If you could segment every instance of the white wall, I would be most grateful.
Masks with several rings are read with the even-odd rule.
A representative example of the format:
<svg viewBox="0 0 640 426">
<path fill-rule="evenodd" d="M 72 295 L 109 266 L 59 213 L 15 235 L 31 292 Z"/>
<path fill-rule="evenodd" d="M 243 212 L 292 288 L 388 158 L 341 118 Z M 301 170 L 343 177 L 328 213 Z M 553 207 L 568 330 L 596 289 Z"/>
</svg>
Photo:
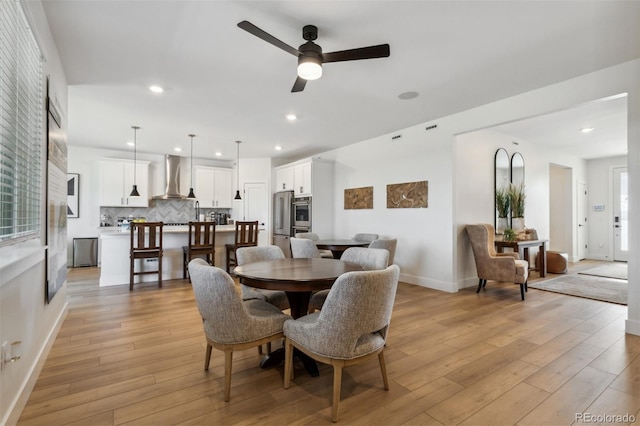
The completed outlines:
<svg viewBox="0 0 640 426">
<path fill-rule="evenodd" d="M 41 240 L 31 240 L 25 243 L 2 247 L 0 253 L 2 268 L 0 272 L 0 342 L 21 341 L 21 358 L 16 362 L 6 364 L 0 372 L 0 424 L 15 424 L 35 382 L 40 368 L 39 361 L 55 338 L 55 334 L 66 313 L 67 301 L 67 285 L 64 283 L 49 305 L 45 303 L 44 247 L 42 243 L 46 229 L 44 222 L 46 186 L 43 180 L 41 198 L 42 213 L 41 222 L 43 224 Z M 67 129 L 67 81 L 40 2 L 23 2 L 30 24 L 33 29 L 45 59 L 43 66 L 43 77 L 50 76 L 51 95 L 60 106 L 63 120 L 63 128 Z M 43 157 L 42 170 L 45 170 L 46 154 L 46 133 L 43 128 L 42 137 Z M 44 108 L 45 103 L 43 98 L 43 117 L 47 117 Z M 43 96 L 46 83 L 43 78 Z"/>
<path fill-rule="evenodd" d="M 322 158 L 335 160 L 335 237 L 346 237 L 358 232 L 372 232 L 398 238 L 397 262 L 401 268 L 403 281 L 449 291 L 456 291 L 471 279 L 469 271 L 470 253 L 464 229 L 466 222 L 492 221 L 492 177 L 493 152 L 485 157 L 474 156 L 475 150 L 489 152 L 488 146 L 459 146 L 456 136 L 501 124 L 574 107 L 580 104 L 623 93 L 628 93 L 628 121 L 630 200 L 631 211 L 629 277 L 631 283 L 640 281 L 640 260 L 636 255 L 640 247 L 640 139 L 639 59 L 406 129 L 324 153 Z M 586 166 L 569 157 L 564 159 L 555 152 L 547 156 L 536 153 L 537 148 L 522 144 L 517 147 L 524 155 L 529 199 L 539 201 L 525 220 L 545 235 L 549 234 L 548 176 L 550 163 L 565 164 L 574 169 L 573 180 L 586 179 Z M 386 184 L 423 180 L 429 180 L 429 207 L 425 209 L 385 209 Z M 343 210 L 343 189 L 374 185 L 374 210 Z M 626 331 L 640 335 L 640 286 L 629 285 L 629 315 Z M 403 137 L 393 143 L 390 137 L 400 133 Z M 437 129 L 426 131 L 425 126 L 437 124 Z M 485 197 L 475 191 L 490 191 Z M 486 162 L 489 168 L 478 168 Z M 574 237 L 572 250 L 576 250 Z M 571 206 L 575 210 L 575 198 Z"/>
<path fill-rule="evenodd" d="M 586 162 L 576 157 L 488 129 L 460 135 L 456 138 L 457 150 L 456 173 L 459 178 L 459 183 L 456 195 L 456 205 L 457 223 L 461 226 L 471 223 L 494 223 L 494 156 L 498 148 L 505 148 L 511 157 L 517 151 L 524 157 L 526 197 L 525 202 L 525 226 L 536 230 L 539 238 L 550 239 L 550 195 L 549 190 L 550 174 L 549 170 L 551 162 L 572 169 L 574 178 L 570 192 L 573 206 L 575 203 L 575 187 L 578 180 L 586 180 Z M 458 288 L 475 285 L 477 278 L 472 251 L 464 231 L 458 238 Z M 570 240 L 570 253 L 575 252 L 577 239 Z M 535 256 L 532 250 L 531 255 L 532 262 Z M 550 242 L 551 247 L 556 242 Z"/>
<path fill-rule="evenodd" d="M 627 156 L 611 157 L 587 161 L 587 167 L 588 175 L 587 179 L 588 185 L 588 198 L 589 202 L 588 221 L 589 236 L 588 245 L 588 253 L 587 257 L 591 259 L 608 260 L 613 260 L 613 182 L 612 169 L 615 167 L 627 167 Z M 604 205 L 604 211 L 594 211 L 593 205 Z"/>
</svg>

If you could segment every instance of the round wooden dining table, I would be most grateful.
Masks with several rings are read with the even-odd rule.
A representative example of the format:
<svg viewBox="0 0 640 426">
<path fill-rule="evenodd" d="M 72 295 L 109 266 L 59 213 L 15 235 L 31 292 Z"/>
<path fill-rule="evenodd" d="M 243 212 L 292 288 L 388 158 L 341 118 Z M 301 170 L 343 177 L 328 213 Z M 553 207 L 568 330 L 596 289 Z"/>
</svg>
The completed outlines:
<svg viewBox="0 0 640 426">
<path fill-rule="evenodd" d="M 362 270 L 361 266 L 355 263 L 345 262 L 336 259 L 316 258 L 286 258 L 275 260 L 255 262 L 236 267 L 234 272 L 242 284 L 252 287 L 264 289 L 284 291 L 287 296 L 293 319 L 307 314 L 309 300 L 312 292 L 331 288 L 335 280 L 343 273 Z"/>
<path fill-rule="evenodd" d="M 329 289 L 341 274 L 352 271 L 361 271 L 362 267 L 356 263 L 346 262 L 334 259 L 320 258 L 287 258 L 275 260 L 255 262 L 242 265 L 235 268 L 235 274 L 242 284 L 261 289 L 284 291 L 289 301 L 291 316 L 295 319 L 307 314 L 309 302 L 312 292 L 325 289 Z M 267 355 L 261 363 L 261 367 L 266 368 L 277 365 L 284 360 L 284 349 L 280 348 Z M 294 355 L 302 361 L 308 373 L 314 377 L 319 375 L 318 367 L 315 361 L 300 351 L 294 351 Z"/>
<path fill-rule="evenodd" d="M 365 241 L 350 239 L 323 239 L 314 241 L 318 249 L 331 251 L 334 259 L 340 259 L 342 255 L 348 248 L 353 247 L 365 247 L 369 246 L 370 242 L 369 241 Z"/>
</svg>

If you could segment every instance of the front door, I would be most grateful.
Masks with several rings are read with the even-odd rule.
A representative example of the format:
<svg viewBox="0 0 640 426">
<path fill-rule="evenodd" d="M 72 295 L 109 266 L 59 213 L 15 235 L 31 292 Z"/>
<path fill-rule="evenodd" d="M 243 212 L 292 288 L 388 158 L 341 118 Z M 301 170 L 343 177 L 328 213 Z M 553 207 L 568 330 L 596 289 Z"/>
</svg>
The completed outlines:
<svg viewBox="0 0 640 426">
<path fill-rule="evenodd" d="M 628 176 L 626 167 L 613 168 L 613 220 L 614 242 L 614 261 L 627 261 L 628 255 Z"/>
</svg>

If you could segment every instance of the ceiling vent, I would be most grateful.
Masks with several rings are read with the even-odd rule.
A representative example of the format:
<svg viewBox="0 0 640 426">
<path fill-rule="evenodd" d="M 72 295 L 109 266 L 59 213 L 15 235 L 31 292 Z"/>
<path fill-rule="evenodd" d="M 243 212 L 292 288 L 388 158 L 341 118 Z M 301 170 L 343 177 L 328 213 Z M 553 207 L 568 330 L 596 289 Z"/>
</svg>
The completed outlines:
<svg viewBox="0 0 640 426">
<path fill-rule="evenodd" d="M 398 134 L 391 137 L 392 142 L 393 141 L 396 141 L 402 138 L 402 134 Z"/>
<path fill-rule="evenodd" d="M 424 129 L 427 131 L 437 128 L 438 125 L 437 124 L 433 124 L 433 125 L 428 126 Z"/>
</svg>

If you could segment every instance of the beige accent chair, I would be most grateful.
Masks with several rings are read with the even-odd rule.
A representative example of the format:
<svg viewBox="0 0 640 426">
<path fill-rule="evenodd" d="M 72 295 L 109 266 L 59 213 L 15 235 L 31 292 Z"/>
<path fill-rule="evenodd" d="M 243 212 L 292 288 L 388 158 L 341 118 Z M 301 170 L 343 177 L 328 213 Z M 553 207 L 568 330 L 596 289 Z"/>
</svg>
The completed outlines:
<svg viewBox="0 0 640 426">
<path fill-rule="evenodd" d="M 369 244 L 368 248 L 379 248 L 388 250 L 389 254 L 389 258 L 388 263 L 393 265 L 397 244 L 397 239 L 376 239 Z"/>
<path fill-rule="evenodd" d="M 292 257 L 295 258 L 320 258 L 321 255 L 318 249 L 313 240 L 302 238 L 291 237 L 290 241 Z"/>
<path fill-rule="evenodd" d="M 311 232 L 303 232 L 299 233 L 295 233 L 295 238 L 298 238 L 309 239 L 313 241 L 319 241 L 320 239 L 318 235 L 318 234 Z M 333 258 L 333 253 L 329 250 L 319 250 L 321 257 L 326 258 Z"/>
<path fill-rule="evenodd" d="M 494 227 L 489 224 L 471 224 L 466 226 L 466 231 L 469 237 L 474 255 L 479 282 L 477 290 L 477 293 L 486 286 L 487 280 L 492 280 L 504 282 L 512 282 L 520 286 L 522 300 L 525 300 L 525 293 L 528 289 L 527 287 L 528 273 L 528 262 L 524 260 L 520 260 L 518 253 L 496 253 L 494 243 L 495 234 Z"/>
<path fill-rule="evenodd" d="M 371 242 L 379 238 L 379 234 L 367 233 L 358 233 L 353 236 L 354 240 Z"/>
<path fill-rule="evenodd" d="M 285 321 L 291 317 L 272 305 L 264 301 L 254 299 L 243 302 L 235 287 L 233 279 L 222 269 L 208 265 L 202 258 L 196 258 L 189 263 L 189 272 L 198 309 L 203 319 L 203 324 L 207 345 L 205 359 L 204 370 L 208 370 L 213 347 L 224 352 L 225 360 L 224 401 L 230 401 L 230 391 L 233 351 L 242 350 L 260 346 L 283 337 L 282 328 Z"/>
<path fill-rule="evenodd" d="M 399 277 L 399 267 L 393 264 L 384 270 L 348 272 L 338 278 L 329 293 L 322 311 L 304 316 L 294 320 L 287 320 L 283 327 L 285 338 L 285 356 L 284 387 L 288 390 L 293 374 L 293 351 L 295 347 L 316 361 L 332 365 L 334 370 L 333 389 L 333 398 L 331 414 L 332 421 L 337 422 L 343 368 L 365 362 L 377 356 L 379 361 L 385 390 L 389 389 L 383 350 L 385 346 Z"/>
<path fill-rule="evenodd" d="M 340 260 L 347 262 L 355 263 L 363 267 L 364 270 L 381 270 L 387 268 L 389 261 L 389 250 L 377 248 L 349 247 L 343 254 Z M 308 312 L 313 312 L 321 309 L 328 295 L 330 290 L 320 290 L 312 295 L 309 304 Z"/>
</svg>

